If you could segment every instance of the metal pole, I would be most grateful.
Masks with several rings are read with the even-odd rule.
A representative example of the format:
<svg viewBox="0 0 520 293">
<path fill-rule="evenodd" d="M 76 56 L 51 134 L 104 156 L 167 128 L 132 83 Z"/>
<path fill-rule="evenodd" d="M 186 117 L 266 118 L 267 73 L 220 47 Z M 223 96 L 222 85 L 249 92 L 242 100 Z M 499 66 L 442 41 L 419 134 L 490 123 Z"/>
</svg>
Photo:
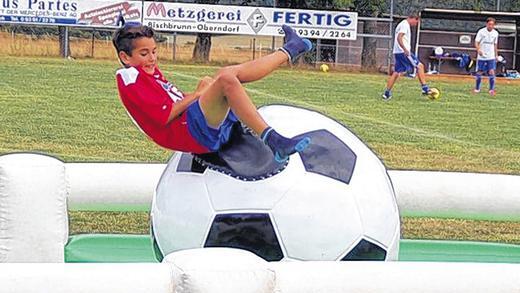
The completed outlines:
<svg viewBox="0 0 520 293">
<path fill-rule="evenodd" d="M 95 30 L 94 28 L 92 32 L 91 47 L 91 58 L 94 58 L 94 54 L 95 42 Z"/>
<path fill-rule="evenodd" d="M 321 43 L 321 39 L 317 39 L 316 51 L 315 66 L 319 63 L 317 62 L 321 62 L 320 58 L 319 58 Z"/>
<path fill-rule="evenodd" d="M 500 11 L 500 0 L 497 0 L 496 7 L 496 11 Z"/>
<path fill-rule="evenodd" d="M 256 38 L 253 38 L 252 43 L 253 56 L 253 60 L 255 60 L 256 50 Z"/>
<path fill-rule="evenodd" d="M 336 45 L 335 56 L 334 65 L 340 64 L 338 63 L 339 49 L 340 49 L 339 42 L 341 40 L 336 40 Z"/>
<path fill-rule="evenodd" d="M 394 12 L 394 0 L 390 0 L 390 14 L 389 31 L 389 35 L 390 37 L 388 46 L 387 59 L 387 71 L 389 75 L 391 72 L 392 53 L 393 48 L 393 44 L 394 38 L 392 37 L 394 33 L 393 32 Z"/>
<path fill-rule="evenodd" d="M 271 49 L 273 53 L 275 50 L 275 36 L 272 36 L 272 42 Z M 273 3 L 273 8 L 276 8 L 277 4 L 277 0 L 274 0 Z"/>
<path fill-rule="evenodd" d="M 173 61 L 176 61 L 176 46 L 177 34 L 175 31 L 173 34 L 173 45 L 172 47 Z"/>
<path fill-rule="evenodd" d="M 65 51 L 65 56 L 66 58 L 70 56 L 69 47 L 69 29 L 67 25 L 65 28 L 65 48 L 64 53 Z"/>
</svg>

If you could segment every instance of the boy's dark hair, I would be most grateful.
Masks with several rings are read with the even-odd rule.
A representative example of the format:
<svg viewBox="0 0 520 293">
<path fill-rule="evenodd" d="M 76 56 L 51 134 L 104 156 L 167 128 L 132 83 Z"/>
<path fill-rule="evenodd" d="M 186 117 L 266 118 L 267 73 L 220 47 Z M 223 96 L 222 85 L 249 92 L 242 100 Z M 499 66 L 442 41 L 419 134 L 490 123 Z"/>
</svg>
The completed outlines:
<svg viewBox="0 0 520 293">
<path fill-rule="evenodd" d="M 492 17 L 488 17 L 486 21 L 486 23 L 488 23 L 492 21 L 492 22 L 496 23 L 496 19 Z"/>
<path fill-rule="evenodd" d="M 419 13 L 417 12 L 412 12 L 408 14 L 408 18 L 417 19 L 421 18 L 420 17 Z"/>
<path fill-rule="evenodd" d="M 122 51 L 131 56 L 131 53 L 134 48 L 133 41 L 139 38 L 143 37 L 154 38 L 155 34 L 154 30 L 147 26 L 139 24 L 134 24 L 128 23 L 120 28 L 116 30 L 113 36 L 112 41 L 118 55 Z"/>
</svg>

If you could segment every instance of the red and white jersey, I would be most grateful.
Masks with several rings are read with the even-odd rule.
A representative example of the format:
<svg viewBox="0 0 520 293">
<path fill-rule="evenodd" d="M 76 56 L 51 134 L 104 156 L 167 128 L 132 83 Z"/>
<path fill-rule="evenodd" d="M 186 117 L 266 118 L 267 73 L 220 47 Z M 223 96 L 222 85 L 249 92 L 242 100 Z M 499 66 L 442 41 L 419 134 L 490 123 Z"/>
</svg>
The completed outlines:
<svg viewBox="0 0 520 293">
<path fill-rule="evenodd" d="M 176 103 L 184 98 L 183 93 L 165 79 L 163 75 L 157 67 L 152 75 L 148 74 L 142 68 L 131 67 L 118 70 L 116 76 L 119 93 L 121 100 L 127 111 L 138 127 L 152 140 L 161 146 L 168 149 L 187 152 L 198 153 L 207 153 L 209 150 L 197 142 L 192 136 L 189 131 L 185 111 L 178 117 L 168 123 L 168 119 L 171 112 Z"/>
</svg>

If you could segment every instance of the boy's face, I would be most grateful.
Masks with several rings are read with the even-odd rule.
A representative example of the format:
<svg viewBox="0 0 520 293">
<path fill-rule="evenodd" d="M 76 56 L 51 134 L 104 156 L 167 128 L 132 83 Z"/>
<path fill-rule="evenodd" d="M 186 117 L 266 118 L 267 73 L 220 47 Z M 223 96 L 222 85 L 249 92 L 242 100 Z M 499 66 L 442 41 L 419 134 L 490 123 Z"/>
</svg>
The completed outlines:
<svg viewBox="0 0 520 293">
<path fill-rule="evenodd" d="M 146 73 L 150 74 L 154 73 L 157 62 L 157 49 L 155 40 L 153 38 L 143 37 L 133 40 L 133 49 L 130 56 L 123 51 L 119 51 L 119 56 L 125 65 L 136 67 L 141 67 Z"/>
<path fill-rule="evenodd" d="M 411 17 L 410 18 L 409 16 L 408 21 L 410 25 L 410 26 L 414 27 L 417 26 L 420 20 L 419 18 Z"/>
<path fill-rule="evenodd" d="M 495 22 L 493 21 L 488 21 L 486 24 L 487 29 L 490 31 L 492 31 L 495 27 Z"/>
</svg>

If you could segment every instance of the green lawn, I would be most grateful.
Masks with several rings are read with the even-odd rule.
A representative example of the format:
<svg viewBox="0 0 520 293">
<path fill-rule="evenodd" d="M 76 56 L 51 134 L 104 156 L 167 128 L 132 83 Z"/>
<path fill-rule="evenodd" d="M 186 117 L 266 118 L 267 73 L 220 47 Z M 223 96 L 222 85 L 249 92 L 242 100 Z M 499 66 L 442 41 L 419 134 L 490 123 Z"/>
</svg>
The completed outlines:
<svg viewBox="0 0 520 293">
<path fill-rule="evenodd" d="M 390 169 L 449 170 L 520 174 L 520 135 L 518 82 L 505 81 L 498 84 L 498 97 L 491 98 L 485 94 L 471 95 L 472 80 L 435 79 L 429 83 L 441 89 L 443 96 L 440 101 L 430 101 L 420 96 L 417 80 L 404 79 L 397 85 L 392 102 L 384 102 L 379 98 L 387 77 L 382 75 L 336 72 L 329 73 L 285 68 L 262 81 L 246 85 L 256 104 L 285 103 L 308 107 L 327 114 L 347 125 L 365 141 L 383 160 Z M 114 74 L 118 66 L 117 61 L 46 59 L 3 57 L 0 62 L 0 153 L 16 151 L 38 151 L 53 154 L 67 161 L 123 161 L 164 162 L 169 156 L 169 152 L 158 147 L 144 137 L 131 122 L 118 100 Z M 161 68 L 167 77 L 185 91 L 192 90 L 201 76 L 214 74 L 216 67 L 163 64 Z M 413 237 L 444 237 L 445 234 L 425 231 L 439 226 L 424 218 L 424 233 L 413 230 L 405 221 L 404 234 Z M 520 235 L 520 226 L 506 223 L 510 230 L 508 235 Z M 486 226 L 478 222 L 464 222 L 475 227 Z M 508 237 L 505 241 L 520 242 L 519 237 Z M 79 213 L 76 218 L 79 223 L 85 214 Z M 130 222 L 134 219 L 125 218 L 124 223 Z M 473 236 L 478 237 L 481 232 L 475 232 Z M 133 231 L 142 231 L 136 227 Z"/>
</svg>

